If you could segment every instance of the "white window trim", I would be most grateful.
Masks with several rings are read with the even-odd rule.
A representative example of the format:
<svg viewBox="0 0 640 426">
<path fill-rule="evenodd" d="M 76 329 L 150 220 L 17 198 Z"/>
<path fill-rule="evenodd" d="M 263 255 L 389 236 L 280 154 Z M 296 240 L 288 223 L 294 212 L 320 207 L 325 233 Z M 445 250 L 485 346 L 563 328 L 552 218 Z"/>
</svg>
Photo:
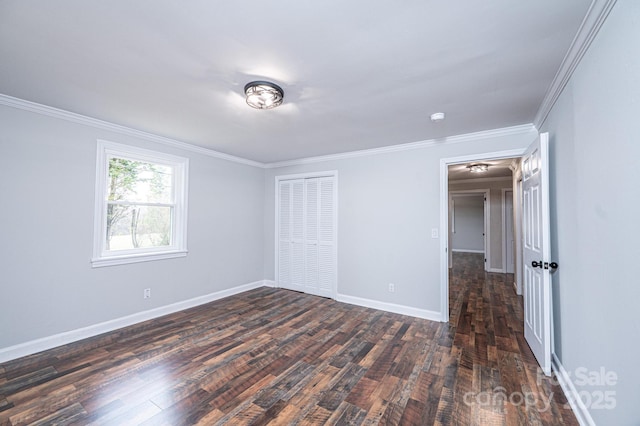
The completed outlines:
<svg viewBox="0 0 640 426">
<path fill-rule="evenodd" d="M 97 144 L 94 226 L 93 256 L 91 260 L 92 267 L 102 267 L 173 258 L 187 256 L 187 216 L 188 171 L 189 159 L 164 153 L 98 139 Z M 104 236 L 106 232 L 106 201 L 104 197 L 108 171 L 107 158 L 111 155 L 120 156 L 137 160 L 168 165 L 175 169 L 175 204 L 172 245 L 167 247 L 159 247 L 121 251 L 110 253 L 104 250 Z"/>
</svg>

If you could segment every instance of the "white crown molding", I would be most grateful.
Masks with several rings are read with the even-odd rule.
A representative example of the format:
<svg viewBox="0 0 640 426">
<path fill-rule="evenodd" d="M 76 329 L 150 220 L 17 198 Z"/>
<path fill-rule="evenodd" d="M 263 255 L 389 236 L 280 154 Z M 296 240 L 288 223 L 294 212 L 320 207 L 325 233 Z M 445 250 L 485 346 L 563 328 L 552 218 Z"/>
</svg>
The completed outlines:
<svg viewBox="0 0 640 426">
<path fill-rule="evenodd" d="M 257 281 L 175 303 L 96 324 L 23 343 L 13 346 L 0 349 L 0 363 L 8 361 L 63 345 L 136 324 L 145 321 L 194 307 L 237 294 L 262 287 L 274 287 L 275 282 L 268 280 Z"/>
<path fill-rule="evenodd" d="M 161 136 L 105 121 L 37 103 L 17 98 L 2 94 L 0 94 L 0 105 L 11 107 L 72 122 L 122 134 L 135 137 L 192 152 L 233 162 L 261 168 L 265 167 L 264 163 L 246 159 L 223 153 Z"/>
<path fill-rule="evenodd" d="M 458 143 L 520 134 L 525 134 L 533 131 L 537 131 L 535 126 L 531 123 L 527 124 L 503 128 L 452 136 L 439 139 L 434 139 L 369 149 L 354 151 L 343 153 L 312 157 L 265 164 L 265 168 L 275 168 L 337 160 L 397 152 L 430 147 L 438 145 Z"/>
<path fill-rule="evenodd" d="M 588 49 L 596 36 L 611 10 L 615 4 L 617 0 L 593 0 L 569 49 L 563 60 L 557 73 L 553 81 L 546 94 L 533 122 L 535 126 L 539 129 L 545 121 L 548 115 L 559 97 Z"/>
<path fill-rule="evenodd" d="M 8 95 L 0 94 L 0 105 L 11 107 L 109 131 L 127 135 L 224 160 L 260 168 L 276 168 L 294 165 L 308 164 L 336 160 L 411 150 L 446 144 L 451 144 L 527 133 L 538 130 L 532 123 L 527 124 L 452 136 L 448 137 L 382 147 L 335 154 L 269 163 L 263 163 L 235 156 L 146 132 L 60 109 L 13 97 Z"/>
</svg>

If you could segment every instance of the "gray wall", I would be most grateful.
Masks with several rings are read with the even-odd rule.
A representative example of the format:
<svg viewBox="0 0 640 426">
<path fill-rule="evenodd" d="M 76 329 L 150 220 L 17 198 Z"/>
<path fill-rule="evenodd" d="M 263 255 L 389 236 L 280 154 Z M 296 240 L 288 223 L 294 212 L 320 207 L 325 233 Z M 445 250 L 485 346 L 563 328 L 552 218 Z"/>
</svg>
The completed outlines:
<svg viewBox="0 0 640 426">
<path fill-rule="evenodd" d="M 451 246 L 451 250 L 464 251 L 480 251 L 484 252 L 484 194 L 478 195 L 453 195 L 453 212 L 452 216 L 454 233 L 452 233 Z"/>
<path fill-rule="evenodd" d="M 445 143 L 408 151 L 380 154 L 285 167 L 267 170 L 265 184 L 265 279 L 275 279 L 274 243 L 274 186 L 275 176 L 315 171 L 338 170 L 338 293 L 363 298 L 436 312 L 440 312 L 440 241 L 431 237 L 431 229 L 440 227 L 440 159 L 526 147 L 535 138 L 535 134 L 529 133 L 451 144 Z M 388 283 L 395 283 L 395 292 L 390 294 L 387 290 Z"/>
<path fill-rule="evenodd" d="M 264 170 L 185 151 L 63 120 L 7 107 L 0 106 L 0 174 L 2 206 L 0 216 L 2 226 L 0 295 L 0 348 L 6 347 L 76 329 L 263 279 L 263 212 Z M 92 269 L 90 262 L 92 250 L 95 182 L 96 142 L 97 138 L 144 147 L 190 158 L 188 237 L 188 256 L 183 258 Z M 143 300 L 142 292 L 145 287 L 152 287 L 152 299 Z"/>
<path fill-rule="evenodd" d="M 636 268 L 640 254 L 638 239 L 640 235 L 640 174 L 638 164 L 640 153 L 640 1 L 618 1 L 543 125 L 541 130 L 550 132 L 552 256 L 561 265 L 553 277 L 555 351 L 567 371 L 575 377 L 575 369 L 582 368 L 597 372 L 602 367 L 617 374 L 619 379 L 615 387 L 577 385 L 578 390 L 587 392 L 614 391 L 617 407 L 613 410 L 591 408 L 590 413 L 598 425 L 637 425 L 640 420 L 640 374 L 638 366 L 640 330 L 640 317 L 637 313 L 640 299 L 640 286 Z"/>
</svg>

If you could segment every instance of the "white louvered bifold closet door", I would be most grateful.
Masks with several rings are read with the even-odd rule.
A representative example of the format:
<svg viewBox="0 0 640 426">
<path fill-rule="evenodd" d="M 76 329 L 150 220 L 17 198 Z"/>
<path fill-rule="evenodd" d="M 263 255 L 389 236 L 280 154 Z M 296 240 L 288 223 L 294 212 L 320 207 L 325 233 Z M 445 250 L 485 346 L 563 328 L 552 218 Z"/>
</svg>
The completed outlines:
<svg viewBox="0 0 640 426">
<path fill-rule="evenodd" d="M 333 177 L 322 177 L 279 181 L 279 213 L 278 279 L 280 287 L 327 297 L 335 297 L 336 269 L 336 219 L 335 186 Z"/>
</svg>

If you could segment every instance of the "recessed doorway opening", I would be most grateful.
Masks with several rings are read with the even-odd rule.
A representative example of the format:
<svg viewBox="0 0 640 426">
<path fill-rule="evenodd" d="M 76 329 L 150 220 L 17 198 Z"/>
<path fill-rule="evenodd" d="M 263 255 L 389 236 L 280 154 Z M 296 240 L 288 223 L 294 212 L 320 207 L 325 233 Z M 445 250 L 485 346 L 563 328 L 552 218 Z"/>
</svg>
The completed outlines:
<svg viewBox="0 0 640 426">
<path fill-rule="evenodd" d="M 488 206 L 485 210 L 488 223 L 485 227 L 485 253 L 487 261 L 486 272 L 506 272 L 506 257 L 503 251 L 503 240 L 504 226 L 502 222 L 504 208 L 503 201 L 502 185 L 495 184 L 501 181 L 505 188 L 513 190 L 513 177 L 510 165 L 521 158 L 526 149 L 518 149 L 459 157 L 440 159 L 440 171 L 441 189 L 440 193 L 441 221 L 440 226 L 442 234 L 450 237 L 441 239 L 441 303 L 442 321 L 449 322 L 449 277 L 452 260 L 451 222 L 452 216 L 450 200 L 450 191 L 479 191 L 483 193 L 489 192 Z M 481 163 L 490 165 L 486 173 L 490 173 L 493 165 L 494 175 L 488 174 L 478 177 L 476 172 L 471 176 L 469 164 Z M 498 165 L 507 169 L 499 171 Z"/>
</svg>

